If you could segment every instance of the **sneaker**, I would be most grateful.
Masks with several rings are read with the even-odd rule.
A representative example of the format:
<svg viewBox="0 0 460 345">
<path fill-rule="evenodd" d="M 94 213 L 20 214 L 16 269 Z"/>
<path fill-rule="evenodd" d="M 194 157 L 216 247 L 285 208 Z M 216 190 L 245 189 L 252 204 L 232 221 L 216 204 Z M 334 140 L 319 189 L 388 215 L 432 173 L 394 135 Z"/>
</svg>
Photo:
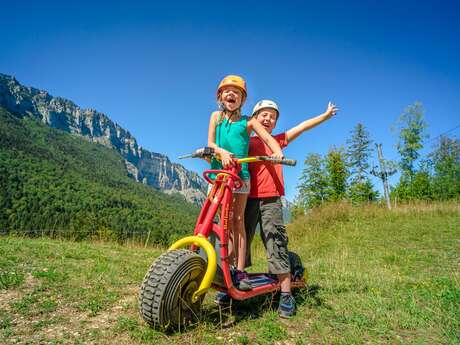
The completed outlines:
<svg viewBox="0 0 460 345">
<path fill-rule="evenodd" d="M 215 303 L 220 306 L 227 306 L 229 305 L 231 301 L 231 297 L 226 293 L 221 291 L 218 291 L 214 300 Z"/>
<path fill-rule="evenodd" d="M 295 301 L 294 297 L 290 294 L 286 293 L 282 293 L 280 299 L 280 301 L 278 311 L 280 317 L 284 318 L 288 318 L 292 317 L 295 313 L 296 309 L 295 305 Z"/>
<path fill-rule="evenodd" d="M 236 270 L 233 276 L 234 283 L 237 288 L 238 289 L 242 291 L 248 291 L 252 289 L 252 287 L 251 282 L 247 273 L 248 272 Z"/>
</svg>

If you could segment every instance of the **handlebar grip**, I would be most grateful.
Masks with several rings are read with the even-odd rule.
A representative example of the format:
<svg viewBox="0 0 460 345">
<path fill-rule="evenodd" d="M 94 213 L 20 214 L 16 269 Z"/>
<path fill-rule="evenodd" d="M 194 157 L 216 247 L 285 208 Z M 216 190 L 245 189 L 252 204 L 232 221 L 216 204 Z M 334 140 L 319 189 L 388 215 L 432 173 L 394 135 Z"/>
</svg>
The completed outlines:
<svg viewBox="0 0 460 345">
<path fill-rule="evenodd" d="M 277 159 L 270 156 L 257 156 L 256 158 L 263 161 L 269 161 L 273 163 L 274 164 L 281 164 L 285 165 L 294 166 L 296 165 L 297 161 L 292 159 L 284 159 L 286 158 L 281 159 Z"/>
<path fill-rule="evenodd" d="M 280 161 L 280 163 L 285 165 L 292 166 L 296 166 L 297 161 L 293 159 L 284 159 Z"/>
<path fill-rule="evenodd" d="M 193 153 L 184 155 L 178 157 L 179 159 L 190 158 L 204 158 L 209 157 L 215 155 L 214 151 L 215 150 L 209 147 L 204 147 L 196 150 Z"/>
</svg>

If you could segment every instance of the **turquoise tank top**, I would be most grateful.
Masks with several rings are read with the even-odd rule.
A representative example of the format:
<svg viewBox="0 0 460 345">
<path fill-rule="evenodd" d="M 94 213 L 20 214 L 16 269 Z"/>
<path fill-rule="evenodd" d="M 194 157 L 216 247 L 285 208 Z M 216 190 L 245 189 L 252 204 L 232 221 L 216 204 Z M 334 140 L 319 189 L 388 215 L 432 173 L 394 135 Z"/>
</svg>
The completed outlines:
<svg viewBox="0 0 460 345">
<path fill-rule="evenodd" d="M 217 146 L 233 153 L 236 158 L 244 158 L 248 156 L 249 142 L 249 135 L 247 129 L 248 116 L 241 116 L 240 120 L 234 122 L 230 122 L 225 118 L 221 123 L 216 126 L 216 142 Z M 248 169 L 248 163 L 243 163 L 239 176 L 244 180 L 249 180 L 250 176 Z M 223 169 L 221 162 L 214 158 L 211 161 L 211 169 Z M 219 115 L 219 117 L 223 115 Z"/>
</svg>

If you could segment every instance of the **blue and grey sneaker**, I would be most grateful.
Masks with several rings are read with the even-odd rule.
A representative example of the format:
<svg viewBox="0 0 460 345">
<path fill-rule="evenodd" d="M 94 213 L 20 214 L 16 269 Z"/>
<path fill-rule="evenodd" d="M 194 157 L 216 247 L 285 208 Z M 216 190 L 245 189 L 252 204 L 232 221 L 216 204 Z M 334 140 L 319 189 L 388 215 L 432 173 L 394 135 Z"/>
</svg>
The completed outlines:
<svg viewBox="0 0 460 345">
<path fill-rule="evenodd" d="M 280 317 L 284 318 L 288 318 L 292 317 L 295 313 L 296 309 L 295 304 L 295 300 L 293 296 L 289 293 L 281 293 L 280 301 L 278 311 Z"/>
<path fill-rule="evenodd" d="M 215 297 L 214 302 L 218 305 L 223 307 L 229 305 L 231 301 L 231 298 L 226 292 L 218 291 Z"/>
</svg>

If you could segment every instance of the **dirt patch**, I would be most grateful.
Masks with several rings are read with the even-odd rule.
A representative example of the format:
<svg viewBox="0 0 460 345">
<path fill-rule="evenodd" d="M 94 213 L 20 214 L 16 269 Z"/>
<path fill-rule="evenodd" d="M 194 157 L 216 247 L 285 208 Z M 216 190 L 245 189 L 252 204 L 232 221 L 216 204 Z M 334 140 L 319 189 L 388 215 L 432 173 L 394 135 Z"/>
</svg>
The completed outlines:
<svg viewBox="0 0 460 345">
<path fill-rule="evenodd" d="M 137 302 L 138 286 L 128 286 L 123 292 L 123 296 L 110 308 L 94 316 L 86 312 L 77 312 L 70 306 L 60 306 L 53 314 L 54 318 L 62 320 L 60 323 L 46 327 L 39 331 L 43 337 L 48 339 L 61 340 L 63 337 L 77 339 L 82 337 L 94 337 L 97 339 L 85 341 L 85 344 L 101 344 L 101 335 L 105 340 L 115 325 L 119 317 L 126 313 L 128 308 Z M 117 334 L 117 343 L 121 344 L 119 337 L 121 336 Z M 126 343 L 129 343 L 129 336 Z"/>
<path fill-rule="evenodd" d="M 132 311 L 134 306 L 137 302 L 138 286 L 128 286 L 121 292 L 122 296 L 112 307 L 94 316 L 87 312 L 80 312 L 72 305 L 61 302 L 58 303 L 54 311 L 45 313 L 38 312 L 30 314 L 21 314 L 14 310 L 11 305 L 31 293 L 40 282 L 29 273 L 23 286 L 17 289 L 0 291 L 0 310 L 4 310 L 8 315 L 10 321 L 12 333 L 6 338 L 1 340 L 6 340 L 6 344 L 21 344 L 30 342 L 40 344 L 55 342 L 66 344 L 74 344 L 76 340 L 84 340 L 84 344 L 94 344 L 113 343 L 113 329 L 119 317 Z M 127 334 L 116 334 L 118 344 L 131 344 L 132 342 Z M 60 301 L 59 296 L 55 296 L 55 300 Z"/>
<path fill-rule="evenodd" d="M 137 303 L 138 294 L 139 290 L 139 286 L 135 285 L 126 287 L 122 297 L 109 309 L 102 312 L 95 316 L 91 317 L 87 319 L 90 328 L 100 328 L 117 320 L 124 312 L 124 310 L 128 309 L 130 305 Z"/>
<path fill-rule="evenodd" d="M 9 310 L 10 308 L 10 304 L 20 299 L 29 293 L 33 291 L 34 288 L 38 285 L 39 281 L 29 273 L 26 274 L 24 283 L 19 287 L 12 289 L 0 290 L 0 309 Z"/>
</svg>

